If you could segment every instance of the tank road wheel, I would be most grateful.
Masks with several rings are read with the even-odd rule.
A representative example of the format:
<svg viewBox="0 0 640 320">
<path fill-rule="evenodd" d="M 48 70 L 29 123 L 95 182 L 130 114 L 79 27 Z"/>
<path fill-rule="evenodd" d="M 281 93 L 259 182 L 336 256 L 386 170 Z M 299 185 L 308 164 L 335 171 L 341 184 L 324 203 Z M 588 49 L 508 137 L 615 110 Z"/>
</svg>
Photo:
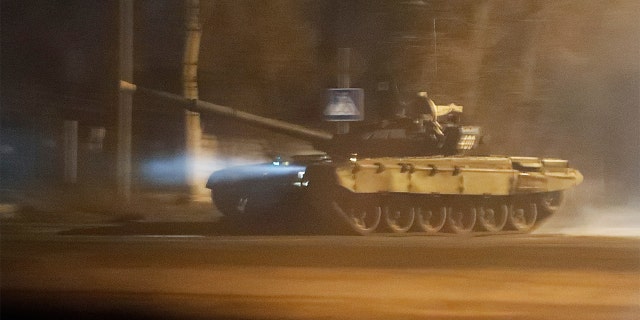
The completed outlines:
<svg viewBox="0 0 640 320">
<path fill-rule="evenodd" d="M 477 209 L 477 221 L 478 227 L 482 230 L 487 231 L 493 233 L 501 231 L 504 227 L 507 221 L 507 218 L 509 214 L 509 210 L 508 205 L 497 201 L 487 201 L 480 205 Z"/>
<path fill-rule="evenodd" d="M 366 235 L 375 231 L 380 223 L 382 210 L 380 206 L 365 199 L 360 202 L 351 197 L 344 197 L 339 201 L 333 201 L 332 204 L 334 210 L 344 217 L 349 225 L 350 229 L 360 235 Z"/>
<path fill-rule="evenodd" d="M 392 205 L 384 207 L 384 211 L 385 221 L 388 228 L 394 233 L 404 233 L 408 231 L 412 226 L 415 218 L 415 212 L 413 207 L 406 205 Z"/>
<path fill-rule="evenodd" d="M 472 206 L 455 205 L 449 207 L 447 211 L 447 220 L 446 224 L 448 231 L 457 234 L 466 234 L 470 233 L 473 229 L 475 225 L 476 219 L 476 209 Z"/>
<path fill-rule="evenodd" d="M 421 205 L 415 209 L 416 211 L 417 226 L 425 233 L 430 234 L 434 234 L 440 232 L 445 224 L 447 215 L 447 210 L 446 206 L 442 205 Z"/>
<path fill-rule="evenodd" d="M 543 214 L 547 216 L 554 214 L 558 211 L 564 201 L 564 195 L 562 191 L 556 191 L 554 192 L 550 192 L 544 193 L 539 197 L 538 206 L 539 214 Z"/>
<path fill-rule="evenodd" d="M 515 230 L 521 232 L 527 232 L 531 231 L 535 224 L 537 219 L 537 208 L 536 203 L 532 201 L 527 201 L 530 199 L 522 199 L 517 201 L 510 207 L 507 223 L 510 229 Z"/>
</svg>

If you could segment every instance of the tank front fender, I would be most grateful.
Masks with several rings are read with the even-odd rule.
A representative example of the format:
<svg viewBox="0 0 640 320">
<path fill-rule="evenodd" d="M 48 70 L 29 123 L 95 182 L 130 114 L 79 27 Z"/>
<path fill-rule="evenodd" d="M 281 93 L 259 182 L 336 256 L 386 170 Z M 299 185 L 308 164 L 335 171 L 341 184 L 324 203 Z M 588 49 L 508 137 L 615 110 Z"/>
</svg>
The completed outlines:
<svg viewBox="0 0 640 320">
<path fill-rule="evenodd" d="M 330 188 L 337 185 L 338 181 L 334 165 L 326 164 L 309 165 L 305 171 L 304 180 L 307 181 L 309 186 L 314 186 Z"/>
<path fill-rule="evenodd" d="M 516 193 L 546 192 L 561 191 L 575 187 L 583 181 L 583 175 L 577 170 L 568 168 L 561 172 L 548 172 L 540 173 L 542 172 L 520 173 L 518 176 L 516 188 Z"/>
</svg>

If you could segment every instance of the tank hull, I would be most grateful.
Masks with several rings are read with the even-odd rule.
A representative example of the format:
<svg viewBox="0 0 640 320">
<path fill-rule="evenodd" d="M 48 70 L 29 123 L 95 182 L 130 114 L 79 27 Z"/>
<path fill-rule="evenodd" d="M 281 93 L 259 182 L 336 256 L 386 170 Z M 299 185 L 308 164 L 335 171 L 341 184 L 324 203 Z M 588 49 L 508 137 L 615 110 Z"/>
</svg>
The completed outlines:
<svg viewBox="0 0 640 320">
<path fill-rule="evenodd" d="M 264 164 L 227 169 L 214 173 L 208 185 L 212 190 L 213 201 L 226 215 L 240 218 L 258 214 L 279 214 L 283 210 L 292 210 L 297 217 L 308 215 L 308 221 L 323 221 L 324 225 L 321 229 L 364 235 L 379 233 L 437 234 L 447 232 L 455 234 L 514 232 L 530 232 L 557 211 L 562 201 L 563 192 L 581 183 L 583 178 L 579 171 L 569 167 L 566 160 L 525 157 L 479 157 L 461 156 L 437 157 L 369 158 L 343 162 L 321 161 L 300 162 L 283 165 Z"/>
</svg>

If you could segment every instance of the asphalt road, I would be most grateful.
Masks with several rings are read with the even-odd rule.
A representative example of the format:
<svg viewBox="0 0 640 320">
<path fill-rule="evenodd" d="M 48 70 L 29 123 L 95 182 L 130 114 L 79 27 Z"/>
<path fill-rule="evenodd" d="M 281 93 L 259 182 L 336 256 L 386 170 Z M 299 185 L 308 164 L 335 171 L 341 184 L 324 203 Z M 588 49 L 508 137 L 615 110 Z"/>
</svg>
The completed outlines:
<svg viewBox="0 0 640 320">
<path fill-rule="evenodd" d="M 85 225 L 2 222 L 1 227 L 1 319 L 47 318 L 51 319 L 419 319 L 640 319 L 640 238 L 582 237 L 554 235 L 446 236 L 373 236 L 369 237 L 280 234 L 264 232 L 231 232 L 216 222 L 174 222 L 101 224 Z"/>
</svg>

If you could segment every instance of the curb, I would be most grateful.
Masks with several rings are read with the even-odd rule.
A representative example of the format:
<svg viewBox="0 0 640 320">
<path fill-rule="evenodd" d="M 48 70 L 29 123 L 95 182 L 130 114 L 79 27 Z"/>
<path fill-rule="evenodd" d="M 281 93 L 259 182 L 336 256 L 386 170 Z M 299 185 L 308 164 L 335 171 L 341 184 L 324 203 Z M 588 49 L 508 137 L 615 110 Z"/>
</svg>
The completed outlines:
<svg viewBox="0 0 640 320">
<path fill-rule="evenodd" d="M 131 196 L 131 201 L 127 204 L 113 200 L 118 198 L 111 193 L 84 190 L 79 192 L 61 191 L 57 192 L 21 194 L 13 201 L 6 203 L 0 203 L 0 220 L 8 220 L 32 223 L 44 222 L 49 223 L 64 223 L 68 222 L 79 223 L 115 223 L 131 221 L 144 222 L 208 222 L 218 220 L 221 215 L 214 207 L 209 197 L 202 196 L 187 198 L 184 194 L 176 193 L 139 193 Z"/>
</svg>

